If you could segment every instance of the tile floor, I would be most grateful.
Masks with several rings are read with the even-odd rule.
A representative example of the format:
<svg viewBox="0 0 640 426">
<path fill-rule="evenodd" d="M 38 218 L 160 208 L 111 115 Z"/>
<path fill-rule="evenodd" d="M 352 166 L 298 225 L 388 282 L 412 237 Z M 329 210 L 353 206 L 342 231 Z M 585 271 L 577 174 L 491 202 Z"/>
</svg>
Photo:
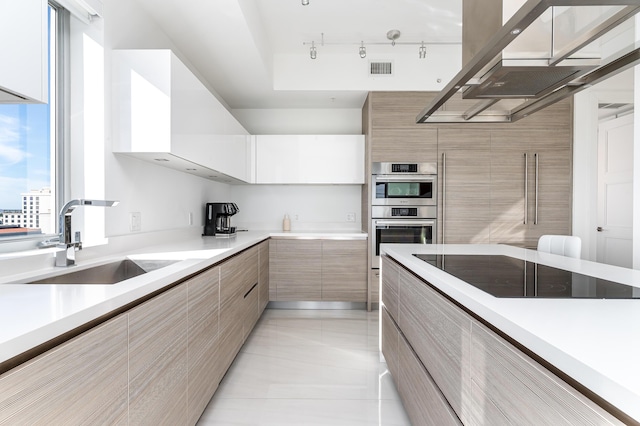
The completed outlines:
<svg viewBox="0 0 640 426">
<path fill-rule="evenodd" d="M 410 425 L 385 364 L 380 362 L 378 348 L 378 313 L 358 310 L 281 310 L 267 309 L 238 355 L 198 423 L 202 426 L 227 425 L 329 425 L 333 426 L 352 425 Z"/>
</svg>

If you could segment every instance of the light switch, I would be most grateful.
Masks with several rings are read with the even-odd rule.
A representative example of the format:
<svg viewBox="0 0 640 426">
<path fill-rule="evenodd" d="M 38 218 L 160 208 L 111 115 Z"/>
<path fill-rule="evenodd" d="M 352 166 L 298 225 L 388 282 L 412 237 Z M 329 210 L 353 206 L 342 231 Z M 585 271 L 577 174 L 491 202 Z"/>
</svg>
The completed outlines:
<svg viewBox="0 0 640 426">
<path fill-rule="evenodd" d="M 139 212 L 130 212 L 130 231 L 133 232 L 137 232 L 141 231 L 141 213 Z"/>
</svg>

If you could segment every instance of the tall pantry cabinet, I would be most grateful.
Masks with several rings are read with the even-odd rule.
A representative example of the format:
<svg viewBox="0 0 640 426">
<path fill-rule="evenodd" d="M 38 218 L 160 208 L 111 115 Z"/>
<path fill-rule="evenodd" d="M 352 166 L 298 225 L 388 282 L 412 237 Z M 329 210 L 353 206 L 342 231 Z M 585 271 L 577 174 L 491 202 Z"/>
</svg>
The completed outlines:
<svg viewBox="0 0 640 426">
<path fill-rule="evenodd" d="M 399 161 L 410 162 L 433 161 L 438 163 L 438 216 L 437 243 L 502 243 L 531 248 L 536 246 L 538 238 L 544 234 L 571 234 L 572 198 L 572 100 L 565 100 L 514 123 L 491 123 L 415 124 L 415 118 L 436 94 L 427 92 L 370 92 L 363 108 L 363 130 L 365 134 L 368 179 L 362 194 L 363 218 L 370 218 L 370 168 L 373 161 Z M 363 220 L 363 227 L 370 226 L 370 220 Z"/>
</svg>

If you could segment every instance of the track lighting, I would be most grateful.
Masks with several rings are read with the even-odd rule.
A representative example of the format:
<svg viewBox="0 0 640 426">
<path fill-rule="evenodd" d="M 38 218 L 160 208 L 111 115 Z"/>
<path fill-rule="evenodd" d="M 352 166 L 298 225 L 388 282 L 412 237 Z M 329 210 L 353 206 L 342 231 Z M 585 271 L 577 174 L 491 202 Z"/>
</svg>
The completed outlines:
<svg viewBox="0 0 640 426">
<path fill-rule="evenodd" d="M 454 42 L 443 41 L 427 42 L 422 41 L 418 42 L 410 41 L 404 42 L 398 40 L 402 33 L 398 30 L 390 30 L 386 33 L 386 37 L 390 42 L 391 46 L 401 45 L 406 46 L 419 46 L 418 51 L 420 59 L 425 59 L 427 54 L 426 45 L 460 45 L 461 43 L 456 41 Z M 358 46 L 358 53 L 361 58 L 366 58 L 367 54 L 367 50 L 362 39 L 360 43 L 344 42 L 325 42 L 324 33 L 321 33 L 321 37 L 319 43 L 320 46 Z M 303 45 L 311 45 L 310 55 L 311 59 L 316 59 L 317 55 L 315 44 L 315 40 L 310 42 L 303 42 Z M 367 46 L 385 45 L 389 46 L 389 42 L 383 42 L 377 41 L 375 42 L 367 42 Z M 310 0 L 302 0 L 304 5 L 304 1 L 308 2 Z"/>
<path fill-rule="evenodd" d="M 315 42 L 312 41 L 310 51 L 310 58 L 314 60 L 317 58 L 317 51 L 315 46 Z"/>
</svg>

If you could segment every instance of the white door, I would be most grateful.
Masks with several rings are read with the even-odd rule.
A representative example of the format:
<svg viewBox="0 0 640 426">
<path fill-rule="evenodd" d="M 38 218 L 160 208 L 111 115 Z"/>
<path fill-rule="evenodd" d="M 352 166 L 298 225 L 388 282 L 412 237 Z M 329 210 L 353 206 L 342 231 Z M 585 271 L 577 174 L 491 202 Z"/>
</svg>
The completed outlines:
<svg viewBox="0 0 640 426">
<path fill-rule="evenodd" d="M 633 217 L 632 213 L 633 197 L 633 122 L 634 114 L 630 114 L 623 117 L 604 122 L 599 125 L 598 150 L 598 223 L 596 243 L 596 258 L 598 262 L 632 268 L 632 227 Z"/>
</svg>

